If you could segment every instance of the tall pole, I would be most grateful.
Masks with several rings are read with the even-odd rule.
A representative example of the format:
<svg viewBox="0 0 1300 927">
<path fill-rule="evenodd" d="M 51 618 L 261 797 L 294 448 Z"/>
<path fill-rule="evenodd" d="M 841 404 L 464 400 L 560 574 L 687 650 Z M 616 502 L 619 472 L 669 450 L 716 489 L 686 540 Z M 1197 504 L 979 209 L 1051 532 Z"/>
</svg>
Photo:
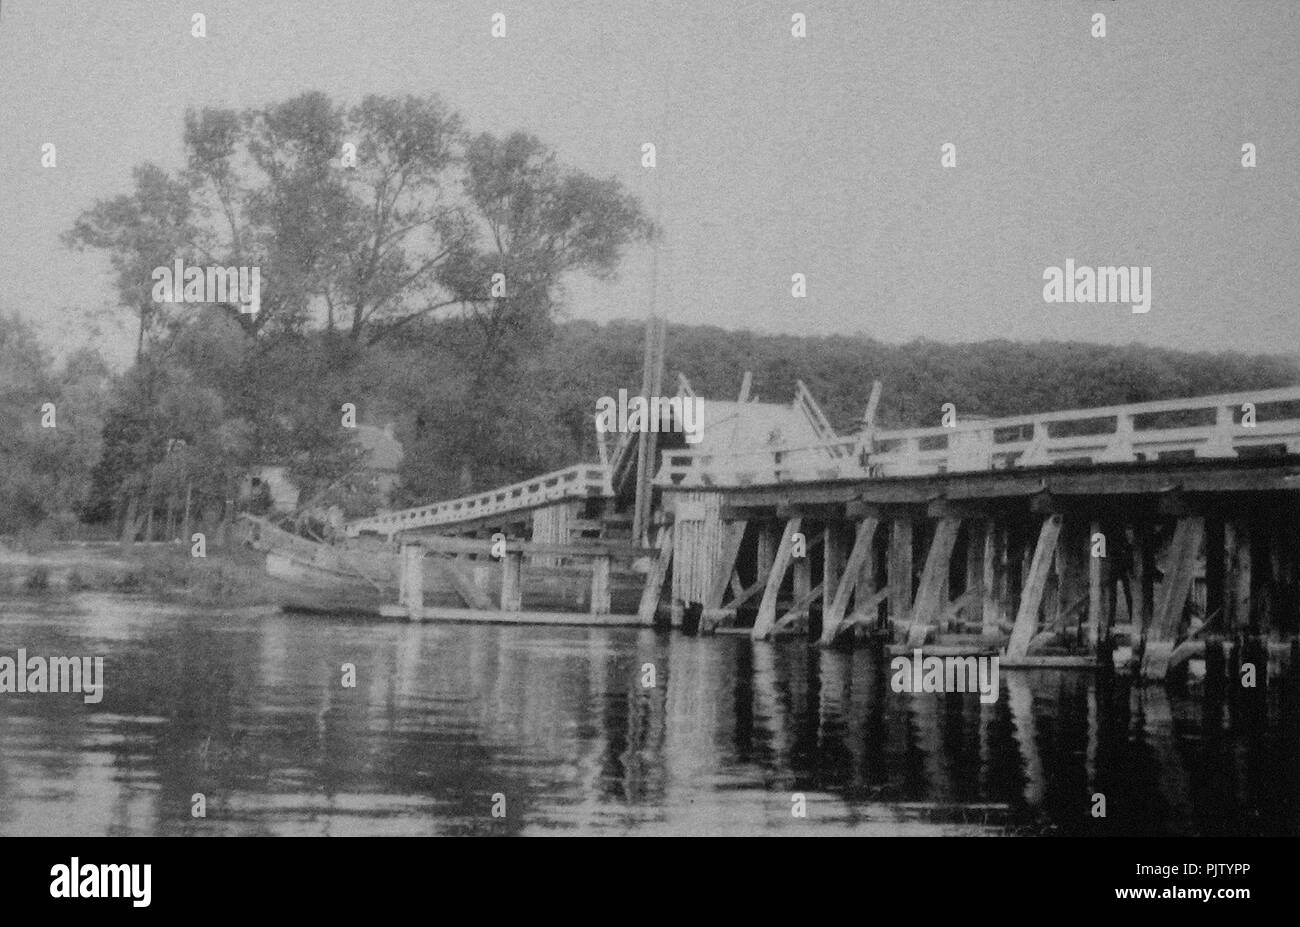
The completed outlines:
<svg viewBox="0 0 1300 927">
<path fill-rule="evenodd" d="M 656 461 L 658 423 L 649 421 L 648 417 L 642 421 L 642 429 L 639 435 L 632 534 L 635 541 L 643 545 L 648 543 L 652 503 L 654 468 Z M 652 314 L 647 321 L 641 395 L 649 402 L 651 397 L 659 395 L 662 389 L 665 355 L 666 322 Z"/>
</svg>

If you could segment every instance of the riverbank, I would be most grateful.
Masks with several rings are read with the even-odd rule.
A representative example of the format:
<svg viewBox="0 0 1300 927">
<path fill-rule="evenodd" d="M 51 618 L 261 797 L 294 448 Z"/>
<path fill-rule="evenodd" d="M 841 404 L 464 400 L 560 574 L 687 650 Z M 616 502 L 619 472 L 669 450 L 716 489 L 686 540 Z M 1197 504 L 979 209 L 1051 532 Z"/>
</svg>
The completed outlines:
<svg viewBox="0 0 1300 927">
<path fill-rule="evenodd" d="M 263 554 L 240 547 L 211 551 L 204 558 L 191 557 L 189 546 L 177 543 L 138 543 L 125 548 L 115 543 L 59 543 L 37 551 L 23 551 L 0 545 L 0 595 L 63 595 L 86 591 L 122 592 L 146 594 L 161 600 L 199 606 L 251 606 L 275 604 L 276 600 L 271 584 L 263 569 Z"/>
</svg>

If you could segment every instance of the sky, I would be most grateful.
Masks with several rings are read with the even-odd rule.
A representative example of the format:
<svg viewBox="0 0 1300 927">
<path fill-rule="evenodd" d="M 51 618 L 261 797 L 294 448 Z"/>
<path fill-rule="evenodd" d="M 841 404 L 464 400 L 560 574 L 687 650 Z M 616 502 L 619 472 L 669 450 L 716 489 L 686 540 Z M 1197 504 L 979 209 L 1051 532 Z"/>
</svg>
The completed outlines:
<svg viewBox="0 0 1300 927">
<path fill-rule="evenodd" d="M 1300 264 L 1300 3 L 1293 0 L 904 0 L 634 0 L 488 0 L 146 0 L 3 0 L 0 9 L 0 312 L 19 312 L 62 350 L 93 342 L 118 364 L 129 361 L 135 340 L 130 317 L 117 308 L 107 259 L 69 250 L 59 238 L 94 201 L 128 191 L 134 165 L 181 166 L 181 123 L 186 107 L 258 105 L 317 89 L 348 103 L 368 94 L 440 94 L 478 131 L 536 133 L 574 167 L 623 181 L 664 229 L 660 245 L 631 251 L 611 284 L 574 278 L 566 288 L 565 313 L 587 319 L 641 318 L 654 309 L 674 322 L 809 335 L 863 333 L 889 342 L 1071 339 L 1187 348 L 1300 353 L 1300 320 L 1295 303 Z M 1044 302 L 1043 272 L 1070 259 L 1078 265 L 1150 266 L 1151 311 L 1136 315 L 1127 305 Z M 42 144 L 56 144 L 57 167 L 41 167 Z M 644 141 L 657 145 L 657 167 L 640 164 Z M 194 12 L 206 16 L 207 38 L 190 35 Z M 794 273 L 806 276 L 807 297 L 790 296 Z M 791 16 L 805 14 L 807 37 L 793 38 Z M 1241 166 L 1241 147 L 1256 145 L 1257 167 Z M 506 15 L 506 37 L 490 35 L 495 12 Z M 941 167 L 943 144 L 955 145 L 956 167 Z M 1106 15 L 1106 36 L 1092 36 L 1097 12 Z"/>
</svg>

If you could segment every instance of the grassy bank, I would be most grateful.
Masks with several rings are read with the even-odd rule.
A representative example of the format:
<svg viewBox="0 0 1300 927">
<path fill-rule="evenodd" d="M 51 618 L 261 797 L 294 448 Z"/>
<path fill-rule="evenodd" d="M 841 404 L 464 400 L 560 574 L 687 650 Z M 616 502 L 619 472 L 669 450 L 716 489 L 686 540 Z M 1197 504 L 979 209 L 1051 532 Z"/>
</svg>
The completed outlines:
<svg viewBox="0 0 1300 927">
<path fill-rule="evenodd" d="M 163 600 L 201 606 L 246 606 L 275 604 L 272 587 L 262 568 L 262 555 L 243 548 L 209 551 L 207 558 L 191 558 L 188 544 L 137 544 L 125 549 L 116 544 L 58 544 L 36 552 L 0 547 L 0 595 L 59 595 L 87 591 L 105 591 L 143 594 Z"/>
</svg>

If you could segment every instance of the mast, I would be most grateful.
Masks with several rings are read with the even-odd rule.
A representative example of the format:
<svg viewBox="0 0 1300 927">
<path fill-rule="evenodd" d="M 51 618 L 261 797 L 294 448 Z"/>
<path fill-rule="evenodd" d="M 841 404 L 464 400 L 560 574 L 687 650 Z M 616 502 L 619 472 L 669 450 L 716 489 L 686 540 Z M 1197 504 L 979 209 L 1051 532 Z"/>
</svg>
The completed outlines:
<svg viewBox="0 0 1300 927">
<path fill-rule="evenodd" d="M 657 457 L 658 423 L 645 419 L 639 436 L 632 531 L 634 542 L 647 544 L 652 510 L 653 489 L 652 484 Z M 647 401 L 661 394 L 665 361 L 666 321 L 652 313 L 647 320 L 641 394 Z"/>
</svg>

